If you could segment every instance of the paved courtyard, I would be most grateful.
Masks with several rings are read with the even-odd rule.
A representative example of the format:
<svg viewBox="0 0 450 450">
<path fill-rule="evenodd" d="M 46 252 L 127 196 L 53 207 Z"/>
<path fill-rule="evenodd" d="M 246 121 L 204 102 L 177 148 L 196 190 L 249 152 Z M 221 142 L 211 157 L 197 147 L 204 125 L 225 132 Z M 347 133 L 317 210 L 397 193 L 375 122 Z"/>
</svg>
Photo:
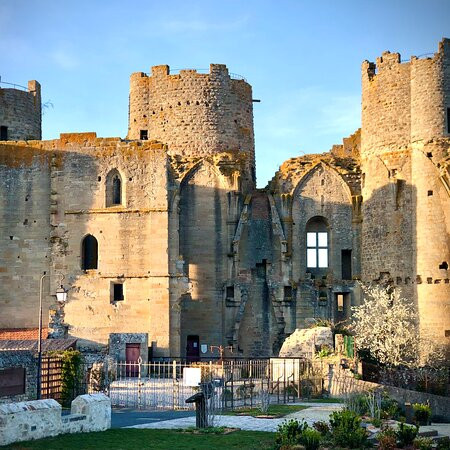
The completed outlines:
<svg viewBox="0 0 450 450">
<path fill-rule="evenodd" d="M 280 424 L 286 420 L 291 419 L 304 420 L 311 425 L 317 421 L 328 421 L 330 415 L 333 411 L 340 410 L 344 404 L 304 403 L 294 403 L 297 405 L 308 406 L 308 408 L 288 415 L 282 418 L 270 419 L 260 419 L 248 416 L 236 416 L 220 415 L 216 416 L 215 426 L 223 426 L 247 430 L 275 432 Z M 172 419 L 135 425 L 128 428 L 152 428 L 171 429 L 186 428 L 195 426 L 195 416 Z"/>
</svg>

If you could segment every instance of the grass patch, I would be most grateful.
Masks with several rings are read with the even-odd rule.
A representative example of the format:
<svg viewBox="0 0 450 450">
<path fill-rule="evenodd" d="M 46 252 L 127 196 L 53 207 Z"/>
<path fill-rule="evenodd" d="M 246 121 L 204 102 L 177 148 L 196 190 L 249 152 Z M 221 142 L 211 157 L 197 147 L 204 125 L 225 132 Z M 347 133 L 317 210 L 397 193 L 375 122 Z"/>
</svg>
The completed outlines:
<svg viewBox="0 0 450 450">
<path fill-rule="evenodd" d="M 262 413 L 260 408 L 241 408 L 231 411 L 225 411 L 221 414 L 228 415 L 246 415 L 254 417 L 263 415 L 277 417 L 283 417 L 289 414 L 300 411 L 304 409 L 308 408 L 308 406 L 298 405 L 290 405 L 278 404 L 276 405 L 270 405 L 267 413 L 265 414 Z"/>
<path fill-rule="evenodd" d="M 187 450 L 210 449 L 269 449 L 274 447 L 274 434 L 268 432 L 246 431 L 238 431 L 228 434 L 203 433 L 199 434 L 187 433 L 182 430 L 140 429 L 111 429 L 104 432 L 67 434 L 56 437 L 18 443 L 2 448 L 14 450 L 38 449 L 45 450 L 88 450 L 111 449 L 115 450 L 136 449 L 182 449 Z"/>
</svg>

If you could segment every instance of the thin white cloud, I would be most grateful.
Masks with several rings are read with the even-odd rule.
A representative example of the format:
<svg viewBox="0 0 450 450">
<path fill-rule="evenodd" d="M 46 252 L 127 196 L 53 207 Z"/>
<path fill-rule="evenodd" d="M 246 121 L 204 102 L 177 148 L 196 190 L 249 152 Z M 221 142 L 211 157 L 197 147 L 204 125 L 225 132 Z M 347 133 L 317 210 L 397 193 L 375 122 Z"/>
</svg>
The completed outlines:
<svg viewBox="0 0 450 450">
<path fill-rule="evenodd" d="M 51 52 L 50 56 L 53 61 L 61 68 L 66 70 L 70 70 L 75 68 L 79 66 L 79 62 L 78 58 L 65 48 L 61 47 Z"/>
</svg>

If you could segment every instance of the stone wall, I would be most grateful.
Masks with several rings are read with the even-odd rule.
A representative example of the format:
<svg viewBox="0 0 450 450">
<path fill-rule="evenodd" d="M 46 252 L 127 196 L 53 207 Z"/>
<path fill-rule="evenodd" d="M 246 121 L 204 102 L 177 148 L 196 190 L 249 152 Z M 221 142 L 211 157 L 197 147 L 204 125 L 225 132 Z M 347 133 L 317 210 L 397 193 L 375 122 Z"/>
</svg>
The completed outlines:
<svg viewBox="0 0 450 450">
<path fill-rule="evenodd" d="M 103 394 L 86 394 L 73 399 L 70 415 L 61 416 L 61 405 L 52 399 L 23 402 L 0 405 L 0 445 L 5 445 L 17 442 L 54 436 L 59 434 L 83 432 L 103 431 L 109 429 L 111 425 L 111 403 L 109 398 Z"/>
<path fill-rule="evenodd" d="M 19 394 L 12 396 L 0 396 L 0 404 L 5 403 L 24 401 L 35 399 L 37 390 L 37 357 L 30 351 L 2 351 L 0 354 L 0 372 L 2 369 L 19 368 L 25 368 L 25 391 L 23 394 Z"/>
<path fill-rule="evenodd" d="M 51 154 L 43 150 L 37 142 L 33 145 L 24 143 L 0 142 L 0 149 L 0 311 L 0 327 L 6 328 L 23 327 L 38 327 L 39 281 L 42 274 L 49 273 L 51 256 L 50 245 L 51 230 L 50 221 L 51 186 L 50 187 Z M 49 295 L 48 278 L 44 284 L 44 312 L 54 302 Z"/>
<path fill-rule="evenodd" d="M 0 88 L 0 126 L 7 126 L 7 140 L 36 140 L 41 139 L 41 89 L 40 85 L 37 81 L 33 80 L 28 82 L 28 91 L 11 88 Z"/>
<path fill-rule="evenodd" d="M 237 150 L 250 154 L 254 161 L 254 143 L 252 93 L 251 86 L 243 80 L 231 78 L 225 65 L 211 64 L 209 74 L 203 74 L 193 70 L 182 70 L 176 75 L 169 75 L 170 69 L 166 65 L 152 67 L 150 76 L 141 72 L 132 73 L 130 83 L 129 127 L 128 139 L 140 139 L 140 130 L 148 130 L 148 138 L 158 140 L 167 144 L 171 154 L 177 154 L 202 156 L 230 150 Z"/>
<path fill-rule="evenodd" d="M 324 377 L 324 389 L 329 392 L 330 396 L 334 398 L 344 398 L 350 394 L 363 393 L 378 389 L 383 391 L 402 405 L 406 403 L 428 403 L 431 407 L 433 416 L 438 416 L 440 420 L 450 421 L 450 404 L 448 397 L 446 397 L 415 391 L 405 389 L 356 379 L 352 376 L 349 376 L 348 372 L 338 370 L 330 369 L 328 376 Z"/>
<path fill-rule="evenodd" d="M 168 236 L 168 210 L 167 195 L 168 183 L 167 156 L 162 145 L 154 142 L 125 143 L 118 138 L 99 139 L 92 133 L 63 135 L 57 140 L 24 145 L 20 143 L 0 143 L 0 169 L 3 173 L 0 188 L 3 193 L 2 247 L 0 273 L 2 278 L 0 302 L 3 311 L 10 309 L 10 313 L 1 315 L 1 327 L 34 326 L 37 316 L 29 311 L 38 306 L 39 278 L 44 271 L 51 274 L 50 290 L 45 279 L 45 294 L 53 293 L 62 281 L 70 289 L 65 310 L 65 319 L 69 326 L 69 335 L 81 338 L 79 344 L 83 347 L 107 345 L 110 332 L 147 333 L 156 344 L 161 355 L 168 354 L 169 343 Z M 98 266 L 96 270 L 83 271 L 81 267 L 82 240 L 89 233 L 98 240 Z M 106 177 L 111 170 L 118 170 L 122 178 L 122 204 L 106 207 Z M 113 282 L 124 284 L 124 301 L 112 301 Z M 44 319 L 52 301 L 50 296 L 46 295 L 44 305 Z"/>
</svg>

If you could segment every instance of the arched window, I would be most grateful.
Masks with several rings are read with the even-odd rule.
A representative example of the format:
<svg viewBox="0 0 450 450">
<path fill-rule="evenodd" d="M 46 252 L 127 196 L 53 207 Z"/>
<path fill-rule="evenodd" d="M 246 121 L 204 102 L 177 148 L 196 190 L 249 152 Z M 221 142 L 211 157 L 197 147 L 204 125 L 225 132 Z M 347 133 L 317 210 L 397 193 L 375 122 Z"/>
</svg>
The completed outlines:
<svg viewBox="0 0 450 450">
<path fill-rule="evenodd" d="M 93 236 L 89 234 L 85 236 L 82 242 L 82 247 L 81 268 L 84 270 L 88 270 L 97 269 L 98 265 L 98 244 L 97 239 Z"/>
<path fill-rule="evenodd" d="M 113 169 L 107 174 L 106 179 L 106 207 L 122 205 L 124 197 L 123 192 L 123 188 L 122 177 L 117 169 Z"/>
<path fill-rule="evenodd" d="M 121 183 L 120 176 L 116 173 L 113 178 L 112 187 L 112 203 L 115 205 L 120 205 L 121 203 Z"/>
<path fill-rule="evenodd" d="M 306 252 L 307 266 L 308 269 L 323 269 L 328 268 L 328 249 L 329 245 L 328 232 L 328 228 L 326 220 L 322 217 L 314 217 L 307 223 L 306 230 L 306 243 L 307 248 Z"/>
</svg>

